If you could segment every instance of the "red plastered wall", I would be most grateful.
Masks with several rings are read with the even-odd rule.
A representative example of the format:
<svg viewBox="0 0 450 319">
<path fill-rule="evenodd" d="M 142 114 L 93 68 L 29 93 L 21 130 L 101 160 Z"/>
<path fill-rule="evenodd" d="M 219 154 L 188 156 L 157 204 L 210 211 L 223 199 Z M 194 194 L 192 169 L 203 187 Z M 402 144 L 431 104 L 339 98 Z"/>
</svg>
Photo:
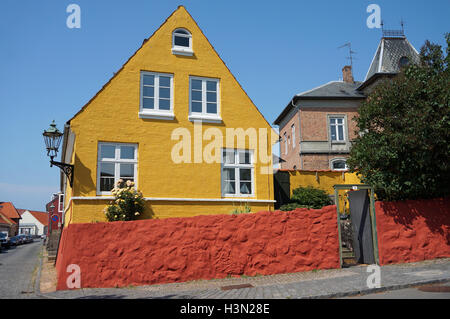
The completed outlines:
<svg viewBox="0 0 450 319">
<path fill-rule="evenodd" d="M 316 269 L 339 268 L 339 246 L 336 211 L 336 206 L 330 206 L 317 210 L 298 209 L 291 212 L 262 212 L 250 214 L 201 216 L 186 218 L 175 218 L 121 222 L 81 224 L 71 224 L 64 229 L 56 265 L 58 276 L 58 290 L 68 289 L 65 282 L 69 275 L 66 271 L 68 265 L 77 264 L 81 270 L 81 287 L 107 287 L 154 284 L 218 278 L 245 275 L 252 276 L 257 274 L 264 275 L 305 271 Z"/>
<path fill-rule="evenodd" d="M 440 198 L 442 199 L 420 200 L 413 200 L 394 202 L 376 202 L 377 231 L 378 235 L 380 262 L 382 265 L 396 263 L 414 262 L 442 257 L 450 257 L 450 198 Z"/>
</svg>

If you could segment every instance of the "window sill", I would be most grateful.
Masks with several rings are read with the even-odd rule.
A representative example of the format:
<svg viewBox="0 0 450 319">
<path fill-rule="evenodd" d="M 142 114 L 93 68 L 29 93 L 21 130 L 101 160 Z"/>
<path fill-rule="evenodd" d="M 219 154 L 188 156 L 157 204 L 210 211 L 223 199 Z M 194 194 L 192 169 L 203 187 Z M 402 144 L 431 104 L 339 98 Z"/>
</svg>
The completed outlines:
<svg viewBox="0 0 450 319">
<path fill-rule="evenodd" d="M 143 111 L 139 112 L 139 118 L 150 119 L 156 119 L 169 120 L 173 120 L 175 117 L 174 113 L 170 111 L 169 112 L 155 111 Z"/>
<path fill-rule="evenodd" d="M 192 56 L 194 53 L 191 49 L 183 48 L 172 48 L 172 53 L 175 55 Z"/>
<path fill-rule="evenodd" d="M 222 123 L 222 119 L 220 117 L 216 116 L 197 115 L 192 115 L 192 114 L 188 116 L 189 121 L 199 121 L 207 123 Z"/>
<path fill-rule="evenodd" d="M 221 196 L 224 198 L 238 198 L 243 199 L 241 198 L 248 199 L 254 199 L 255 197 L 255 195 L 253 194 L 241 195 L 237 195 L 228 194 Z"/>
</svg>

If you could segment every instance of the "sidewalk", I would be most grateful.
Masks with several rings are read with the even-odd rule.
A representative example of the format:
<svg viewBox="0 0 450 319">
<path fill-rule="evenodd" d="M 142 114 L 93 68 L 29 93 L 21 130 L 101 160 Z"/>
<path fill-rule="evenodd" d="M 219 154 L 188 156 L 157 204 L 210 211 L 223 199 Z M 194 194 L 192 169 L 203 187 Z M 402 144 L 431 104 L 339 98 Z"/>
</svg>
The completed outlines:
<svg viewBox="0 0 450 319">
<path fill-rule="evenodd" d="M 308 298 L 333 298 L 391 290 L 395 290 L 418 285 L 450 281 L 450 258 L 446 258 L 406 264 L 390 265 L 381 267 L 381 287 L 371 289 L 367 287 L 367 277 L 373 273 L 367 271 L 367 266 L 358 266 L 344 269 L 322 270 L 307 272 L 266 276 L 231 278 L 212 280 L 207 280 L 159 285 L 119 288 L 84 289 L 60 291 L 45 293 L 41 292 L 37 293 L 38 297 L 45 298 L 93 298 L 130 299 L 140 298 L 175 299 L 285 299 Z M 230 287 L 235 285 L 246 285 L 246 288 Z"/>
</svg>

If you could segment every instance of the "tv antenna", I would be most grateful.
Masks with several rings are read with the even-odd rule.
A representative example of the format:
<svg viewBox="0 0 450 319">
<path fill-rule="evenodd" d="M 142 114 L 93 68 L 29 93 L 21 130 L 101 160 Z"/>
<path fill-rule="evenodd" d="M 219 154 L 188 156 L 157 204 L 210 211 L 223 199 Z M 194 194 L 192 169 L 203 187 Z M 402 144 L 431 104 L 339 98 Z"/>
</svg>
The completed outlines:
<svg viewBox="0 0 450 319">
<path fill-rule="evenodd" d="M 351 49 L 351 43 L 349 42 L 337 48 L 340 49 L 346 47 L 348 47 L 349 52 L 349 56 L 346 58 L 350 60 L 350 64 L 352 67 L 353 69 L 353 60 L 356 59 L 352 56 L 357 53 Z"/>
</svg>

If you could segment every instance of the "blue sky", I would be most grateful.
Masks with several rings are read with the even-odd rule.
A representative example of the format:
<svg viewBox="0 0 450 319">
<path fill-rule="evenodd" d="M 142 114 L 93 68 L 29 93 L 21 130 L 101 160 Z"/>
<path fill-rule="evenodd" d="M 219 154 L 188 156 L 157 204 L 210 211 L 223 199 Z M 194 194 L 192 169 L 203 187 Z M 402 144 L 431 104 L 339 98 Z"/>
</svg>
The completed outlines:
<svg viewBox="0 0 450 319">
<path fill-rule="evenodd" d="M 450 0 L 418 1 L 377 1 L 348 0 L 344 1 L 248 1 L 213 1 L 209 0 L 175 1 L 134 0 L 128 1 L 76 0 L 67 1 L 61 0 L 1 0 L 0 5 L 0 106 L 1 114 L 0 137 L 0 201 L 12 201 L 17 208 L 43 210 L 52 193 L 59 190 L 59 169 L 50 167 L 44 148 L 42 133 L 54 119 L 60 129 L 95 94 L 139 47 L 144 39 L 151 35 L 180 4 L 185 6 L 238 80 L 268 121 L 272 123 L 293 95 L 341 77 L 341 69 L 347 62 L 347 51 L 337 47 L 350 41 L 358 59 L 354 61 L 354 74 L 356 81 L 364 78 L 381 36 L 380 29 L 370 29 L 366 26 L 367 6 L 372 3 L 379 4 L 386 28 L 399 29 L 400 20 L 404 19 L 406 35 L 418 51 L 426 39 L 443 45 L 444 32 L 450 32 Z M 81 29 L 68 29 L 66 8 L 71 2 L 81 6 Z"/>
</svg>

